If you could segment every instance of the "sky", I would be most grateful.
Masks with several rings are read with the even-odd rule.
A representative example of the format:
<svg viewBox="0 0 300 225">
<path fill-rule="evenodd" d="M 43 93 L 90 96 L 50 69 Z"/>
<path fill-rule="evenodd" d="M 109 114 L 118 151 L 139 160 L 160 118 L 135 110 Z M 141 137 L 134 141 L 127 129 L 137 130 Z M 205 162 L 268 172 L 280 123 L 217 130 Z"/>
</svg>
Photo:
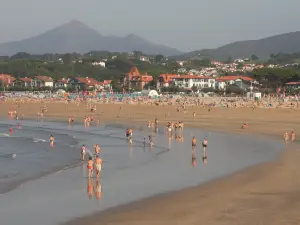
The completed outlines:
<svg viewBox="0 0 300 225">
<path fill-rule="evenodd" d="M 282 33 L 300 31 L 300 12 L 300 0 L 215 0 L 113 0 L 29 0 L 23 1 L 17 0 L 1 1 L 0 26 L 0 42 L 5 42 L 19 40 L 40 34 L 55 27 L 75 19 L 80 21 L 93 28 L 103 35 L 114 35 L 123 36 L 133 33 L 152 42 L 173 47 L 186 52 L 206 48 L 215 48 L 235 41 L 257 39 Z"/>
</svg>

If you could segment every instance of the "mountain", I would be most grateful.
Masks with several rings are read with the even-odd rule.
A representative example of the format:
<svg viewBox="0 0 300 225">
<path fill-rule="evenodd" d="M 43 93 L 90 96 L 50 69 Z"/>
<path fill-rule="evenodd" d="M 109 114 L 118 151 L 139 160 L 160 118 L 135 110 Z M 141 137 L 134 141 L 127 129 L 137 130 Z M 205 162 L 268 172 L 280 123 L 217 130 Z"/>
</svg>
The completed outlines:
<svg viewBox="0 0 300 225">
<path fill-rule="evenodd" d="M 291 53 L 300 52 L 300 31 L 294 32 L 277 35 L 257 40 L 240 41 L 225 45 L 221 47 L 214 49 L 206 49 L 185 53 L 175 57 L 185 59 L 199 56 L 202 57 L 207 57 L 216 60 L 226 60 L 229 56 L 233 59 L 240 58 L 250 58 L 252 54 L 256 55 L 261 59 L 269 59 L 270 54 L 287 53 Z"/>
<path fill-rule="evenodd" d="M 70 52 L 85 53 L 91 51 L 99 51 L 124 52 L 130 52 L 136 50 L 148 54 L 161 54 L 168 56 L 183 53 L 176 49 L 157 44 L 152 43 L 133 34 L 124 37 L 110 36 L 104 36 L 100 34 L 95 30 L 77 20 L 73 20 L 68 23 L 62 25 L 37 36 L 19 41 L 9 42 L 0 44 L 0 55 L 12 55 L 18 52 L 26 52 L 32 54 L 59 53 L 66 53 Z"/>
</svg>

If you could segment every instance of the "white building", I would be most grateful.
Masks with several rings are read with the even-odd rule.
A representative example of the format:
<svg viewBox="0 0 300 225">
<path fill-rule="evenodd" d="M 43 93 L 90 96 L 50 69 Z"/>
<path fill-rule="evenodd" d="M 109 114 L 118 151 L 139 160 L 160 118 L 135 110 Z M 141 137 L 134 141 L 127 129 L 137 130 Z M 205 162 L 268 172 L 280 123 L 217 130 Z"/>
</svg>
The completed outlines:
<svg viewBox="0 0 300 225">
<path fill-rule="evenodd" d="M 187 89 L 191 89 L 194 85 L 200 89 L 205 88 L 215 88 L 215 78 L 211 77 L 203 76 L 191 75 L 187 75 L 161 74 L 159 78 L 157 84 L 158 88 L 164 87 L 168 87 L 173 84 L 173 85 Z"/>
<path fill-rule="evenodd" d="M 228 86 L 234 84 L 239 84 L 246 81 L 247 82 L 254 82 L 256 81 L 252 78 L 243 76 L 223 76 L 225 77 L 216 78 L 216 83 L 215 88 L 221 90 L 227 89 L 225 88 Z"/>
<path fill-rule="evenodd" d="M 101 62 L 93 62 L 92 65 L 94 66 L 98 66 L 105 67 L 106 66 L 105 62 L 99 61 Z"/>
<path fill-rule="evenodd" d="M 36 88 L 45 87 L 53 87 L 54 85 L 53 79 L 51 77 L 43 76 L 35 76 L 32 80 L 32 87 L 38 87 Z"/>
</svg>

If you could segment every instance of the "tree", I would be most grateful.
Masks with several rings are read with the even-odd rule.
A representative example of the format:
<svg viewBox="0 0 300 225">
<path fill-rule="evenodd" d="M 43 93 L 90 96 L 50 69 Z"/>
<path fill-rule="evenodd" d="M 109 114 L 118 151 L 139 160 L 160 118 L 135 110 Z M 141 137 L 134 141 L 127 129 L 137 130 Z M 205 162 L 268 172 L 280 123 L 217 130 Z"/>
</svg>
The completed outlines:
<svg viewBox="0 0 300 225">
<path fill-rule="evenodd" d="M 232 57 L 230 55 L 225 62 L 225 63 L 229 64 L 233 62 Z"/>
<path fill-rule="evenodd" d="M 156 55 L 155 58 L 155 62 L 158 63 L 162 63 L 164 59 L 164 56 L 162 55 Z"/>
<path fill-rule="evenodd" d="M 71 64 L 72 62 L 72 55 L 69 53 L 65 54 L 62 56 L 63 63 L 67 65 Z"/>
<path fill-rule="evenodd" d="M 251 60 L 254 61 L 258 60 L 259 58 L 254 54 L 251 55 Z"/>
<path fill-rule="evenodd" d="M 237 66 L 237 69 L 242 69 L 244 65 L 244 64 L 239 62 Z"/>
</svg>

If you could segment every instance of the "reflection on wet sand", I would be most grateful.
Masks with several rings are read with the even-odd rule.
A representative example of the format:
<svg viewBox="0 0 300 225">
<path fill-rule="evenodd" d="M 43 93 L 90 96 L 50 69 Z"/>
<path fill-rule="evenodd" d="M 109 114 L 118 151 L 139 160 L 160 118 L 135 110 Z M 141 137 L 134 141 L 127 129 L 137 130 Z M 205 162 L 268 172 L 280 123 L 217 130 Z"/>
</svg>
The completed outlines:
<svg viewBox="0 0 300 225">
<path fill-rule="evenodd" d="M 87 191 L 88 197 L 90 200 L 93 198 L 93 194 L 94 196 L 97 200 L 100 200 L 102 196 L 102 188 L 101 184 L 99 180 L 95 180 L 91 178 L 88 178 L 87 187 Z"/>
</svg>

